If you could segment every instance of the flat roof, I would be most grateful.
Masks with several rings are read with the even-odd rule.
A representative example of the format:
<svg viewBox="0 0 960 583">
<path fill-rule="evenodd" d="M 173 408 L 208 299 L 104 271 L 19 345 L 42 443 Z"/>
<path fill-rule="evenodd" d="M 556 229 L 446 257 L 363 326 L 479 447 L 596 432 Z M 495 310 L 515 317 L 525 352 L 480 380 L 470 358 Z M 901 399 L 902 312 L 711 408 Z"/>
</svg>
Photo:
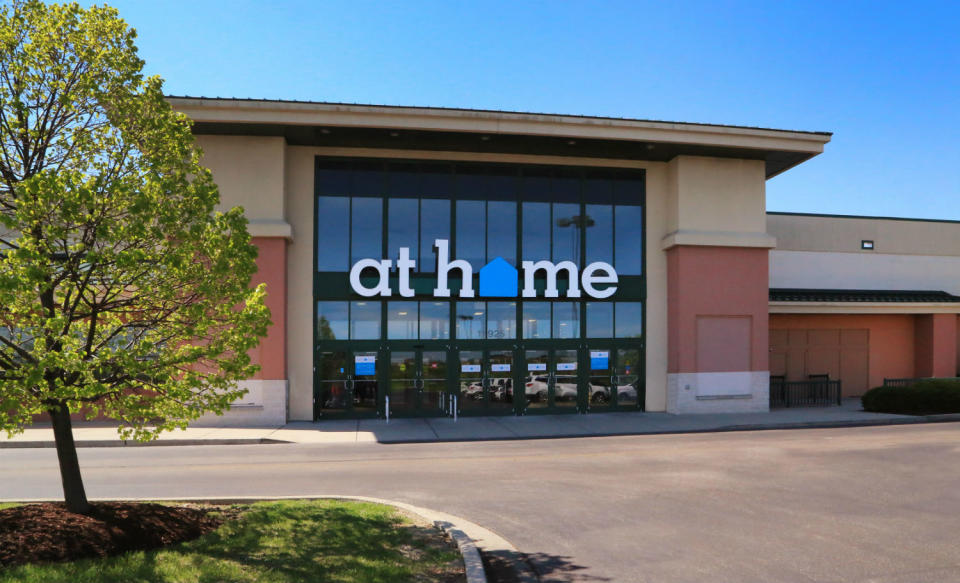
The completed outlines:
<svg viewBox="0 0 960 583">
<path fill-rule="evenodd" d="M 396 106 L 279 100 L 167 96 L 172 106 L 194 119 L 194 134 L 282 136 L 292 145 L 513 153 L 660 161 L 668 161 L 679 155 L 690 155 L 765 160 L 768 179 L 821 153 L 832 133 L 772 129 L 742 126 L 589 116 L 432 107 Z"/>
</svg>

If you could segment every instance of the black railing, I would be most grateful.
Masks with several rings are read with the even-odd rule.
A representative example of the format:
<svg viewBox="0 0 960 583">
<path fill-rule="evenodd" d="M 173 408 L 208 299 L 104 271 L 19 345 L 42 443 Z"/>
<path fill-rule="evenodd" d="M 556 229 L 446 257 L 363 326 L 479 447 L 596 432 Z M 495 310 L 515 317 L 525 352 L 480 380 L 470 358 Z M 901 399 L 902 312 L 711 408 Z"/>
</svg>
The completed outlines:
<svg viewBox="0 0 960 583">
<path fill-rule="evenodd" d="M 816 378 L 804 381 L 788 381 L 775 377 L 771 377 L 770 384 L 770 408 L 806 407 L 840 405 L 842 397 L 841 381 L 824 378 Z"/>
<path fill-rule="evenodd" d="M 960 380 L 960 378 L 954 377 L 926 377 L 924 378 L 884 378 L 883 382 L 883 386 L 902 387 L 912 385 L 920 381 L 927 380 Z"/>
</svg>

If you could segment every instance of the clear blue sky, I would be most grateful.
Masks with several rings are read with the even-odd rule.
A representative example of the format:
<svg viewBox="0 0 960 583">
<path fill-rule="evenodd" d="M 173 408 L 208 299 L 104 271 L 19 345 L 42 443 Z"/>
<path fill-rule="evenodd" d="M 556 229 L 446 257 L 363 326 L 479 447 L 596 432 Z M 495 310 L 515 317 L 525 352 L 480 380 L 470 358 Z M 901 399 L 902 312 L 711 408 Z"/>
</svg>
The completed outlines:
<svg viewBox="0 0 960 583">
<path fill-rule="evenodd" d="M 960 2 L 758 1 L 730 2 L 551 1 L 540 2 L 311 0 L 302 2 L 113 0 L 123 17 L 138 31 L 140 51 L 150 73 L 164 77 L 168 94 L 495 109 L 697 122 L 835 132 L 824 154 L 768 182 L 768 209 L 778 211 L 883 215 L 960 220 Z"/>
</svg>

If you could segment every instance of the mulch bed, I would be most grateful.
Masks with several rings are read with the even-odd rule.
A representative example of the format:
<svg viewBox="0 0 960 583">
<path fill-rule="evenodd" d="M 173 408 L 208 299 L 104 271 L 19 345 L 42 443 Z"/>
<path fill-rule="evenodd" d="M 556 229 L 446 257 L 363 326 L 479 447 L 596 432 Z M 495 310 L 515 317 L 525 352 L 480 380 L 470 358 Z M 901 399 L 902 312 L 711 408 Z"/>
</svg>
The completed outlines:
<svg viewBox="0 0 960 583">
<path fill-rule="evenodd" d="M 208 515 L 209 509 L 200 507 L 166 506 L 148 503 L 93 503 L 89 516 L 68 512 L 62 503 L 29 504 L 0 510 L 0 567 L 31 563 L 72 561 L 84 558 L 106 557 L 134 550 L 146 550 L 195 539 L 219 527 L 222 522 L 220 518 Z"/>
</svg>

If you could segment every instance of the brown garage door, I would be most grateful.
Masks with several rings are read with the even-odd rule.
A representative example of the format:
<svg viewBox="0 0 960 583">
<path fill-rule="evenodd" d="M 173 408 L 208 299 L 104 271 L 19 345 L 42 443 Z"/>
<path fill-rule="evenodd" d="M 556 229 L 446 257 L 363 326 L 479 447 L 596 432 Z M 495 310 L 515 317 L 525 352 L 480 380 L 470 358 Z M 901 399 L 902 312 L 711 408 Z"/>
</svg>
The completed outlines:
<svg viewBox="0 0 960 583">
<path fill-rule="evenodd" d="M 869 331 L 865 329 L 782 329 L 770 331 L 770 359 L 771 375 L 784 377 L 790 381 L 806 380 L 810 375 L 828 374 L 831 379 L 841 379 L 844 397 L 862 395 L 868 388 L 869 358 Z"/>
</svg>

